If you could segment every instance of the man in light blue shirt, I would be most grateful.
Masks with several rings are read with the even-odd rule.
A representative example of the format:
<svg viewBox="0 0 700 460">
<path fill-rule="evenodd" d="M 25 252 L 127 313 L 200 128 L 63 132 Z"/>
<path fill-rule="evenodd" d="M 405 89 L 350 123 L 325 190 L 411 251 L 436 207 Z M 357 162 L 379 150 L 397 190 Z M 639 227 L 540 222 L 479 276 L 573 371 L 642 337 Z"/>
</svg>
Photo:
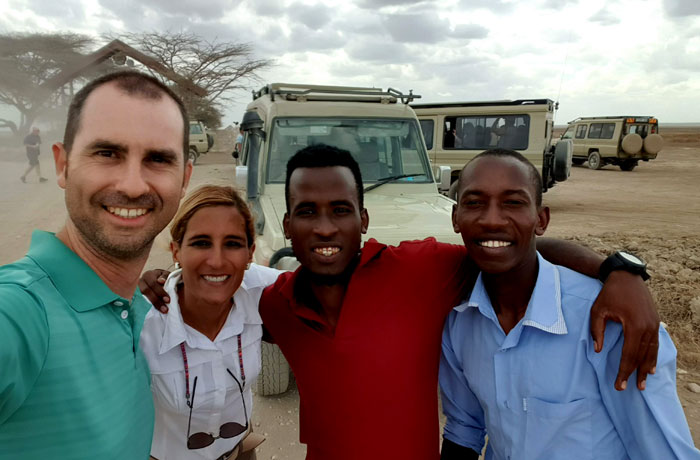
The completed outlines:
<svg viewBox="0 0 700 460">
<path fill-rule="evenodd" d="M 497 148 L 479 155 L 463 169 L 452 219 L 456 231 L 461 233 L 469 253 L 481 272 L 469 299 L 450 312 L 444 329 L 440 373 L 443 407 L 447 419 L 441 460 L 477 458 L 488 434 L 487 459 L 635 459 L 658 458 L 700 459 L 700 453 L 694 446 L 676 391 L 675 347 L 664 329 L 660 329 L 656 376 L 647 380 L 645 392 L 631 386 L 625 391 L 615 391 L 613 387 L 622 348 L 622 328 L 618 323 L 608 325 L 605 345 L 601 353 L 596 353 L 590 334 L 590 308 L 600 290 L 601 282 L 543 260 L 535 250 L 535 236 L 543 234 L 549 221 L 549 209 L 541 205 L 541 179 L 536 169 L 520 153 Z"/>
</svg>

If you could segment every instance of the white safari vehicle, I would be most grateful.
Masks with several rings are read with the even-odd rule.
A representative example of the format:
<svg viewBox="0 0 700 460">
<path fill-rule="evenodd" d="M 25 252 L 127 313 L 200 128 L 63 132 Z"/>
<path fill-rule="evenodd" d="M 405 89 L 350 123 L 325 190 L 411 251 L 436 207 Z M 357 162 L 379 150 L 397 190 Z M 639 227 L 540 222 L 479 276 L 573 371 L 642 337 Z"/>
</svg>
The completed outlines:
<svg viewBox="0 0 700 460">
<path fill-rule="evenodd" d="M 659 133 L 658 120 L 651 116 L 607 116 L 603 117 L 581 117 L 569 122 L 569 126 L 560 139 L 573 141 L 573 164 L 580 165 L 587 161 L 590 169 L 598 170 L 607 164 L 618 165 L 622 171 L 631 171 L 638 165 L 639 161 L 648 161 L 656 158 L 663 146 L 663 139 Z"/>
<path fill-rule="evenodd" d="M 456 191 L 456 180 L 463 166 L 478 153 L 488 149 L 501 147 L 518 151 L 537 167 L 542 174 L 544 191 L 551 187 L 557 182 L 566 180 L 570 174 L 572 146 L 571 142 L 559 142 L 555 148 L 552 144 L 553 116 L 555 103 L 548 99 L 525 99 L 527 100 L 438 103 L 425 103 L 411 104 L 419 119 L 425 140 L 430 160 L 435 167 L 450 166 L 453 185 L 449 192 L 449 196 L 454 198 Z"/>
<path fill-rule="evenodd" d="M 323 143 L 350 151 L 360 165 L 365 189 L 365 204 L 370 216 L 370 227 L 365 239 L 374 238 L 384 243 L 396 245 L 401 241 L 435 236 L 439 241 L 463 244 L 459 235 L 453 232 L 451 222 L 452 201 L 439 193 L 425 148 L 417 118 L 408 103 L 418 97 L 392 89 L 286 84 L 269 84 L 255 92 L 241 123 L 245 136 L 239 165 L 236 170 L 236 185 L 245 188 L 248 200 L 256 219 L 256 251 L 254 257 L 256 263 L 294 270 L 297 263 L 293 256 L 289 241 L 284 237 L 282 222 L 286 209 L 284 187 L 287 160 L 298 150 L 315 143 Z M 288 365 L 276 345 L 263 344 L 262 369 L 258 383 L 258 393 L 265 395 L 279 394 L 287 389 L 290 374 Z M 449 168 L 442 175 L 443 187 L 449 186 Z"/>
<path fill-rule="evenodd" d="M 190 120 L 189 125 L 189 150 L 188 154 L 191 161 L 195 163 L 201 154 L 206 153 L 210 150 L 214 142 L 214 138 L 212 134 L 208 133 L 203 122 L 201 121 Z"/>
</svg>

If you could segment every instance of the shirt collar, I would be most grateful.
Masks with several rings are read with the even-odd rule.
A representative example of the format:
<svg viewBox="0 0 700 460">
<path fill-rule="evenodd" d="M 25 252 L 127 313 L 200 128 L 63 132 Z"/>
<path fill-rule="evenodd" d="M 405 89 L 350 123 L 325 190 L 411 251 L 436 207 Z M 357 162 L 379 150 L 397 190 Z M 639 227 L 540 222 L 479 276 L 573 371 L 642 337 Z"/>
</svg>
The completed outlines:
<svg viewBox="0 0 700 460">
<path fill-rule="evenodd" d="M 66 246 L 53 233 L 35 230 L 32 236 L 28 257 L 43 269 L 51 280 L 56 288 L 74 310 L 84 312 L 110 304 L 120 307 L 131 305 L 141 295 L 137 290 L 131 299 L 125 299 L 115 294 L 89 266 L 75 253 Z"/>
<path fill-rule="evenodd" d="M 164 288 L 170 298 L 167 314 L 157 313 L 164 317 L 165 326 L 159 349 L 161 355 L 184 342 L 191 348 L 216 348 L 207 340 L 203 340 L 204 335 L 185 324 L 181 312 L 176 286 L 180 283 L 182 270 L 178 269 L 170 273 L 165 283 Z M 217 336 L 216 341 L 223 340 L 242 333 L 244 328 L 245 316 L 242 308 L 232 308 L 223 327 Z M 244 280 L 239 288 L 246 289 Z"/>
<path fill-rule="evenodd" d="M 328 326 L 326 320 L 315 311 L 307 306 L 297 302 L 294 292 L 294 287 L 302 267 L 300 267 L 286 279 L 280 290 L 280 294 L 288 301 L 291 309 L 294 314 L 301 318 L 319 323 Z M 361 251 L 360 260 L 352 275 L 371 261 L 382 251 L 386 248 L 385 244 L 379 242 L 371 237 L 364 245 Z"/>
<path fill-rule="evenodd" d="M 561 304 L 561 289 L 559 272 L 557 267 L 546 260 L 538 253 L 538 263 L 539 267 L 537 280 L 525 314 L 521 322 L 523 326 L 530 326 L 549 333 L 562 335 L 568 333 Z M 477 308 L 481 314 L 497 322 L 497 318 L 484 285 L 481 272 L 478 277 L 469 300 L 455 307 L 455 311 L 462 312 L 469 308 Z"/>
</svg>

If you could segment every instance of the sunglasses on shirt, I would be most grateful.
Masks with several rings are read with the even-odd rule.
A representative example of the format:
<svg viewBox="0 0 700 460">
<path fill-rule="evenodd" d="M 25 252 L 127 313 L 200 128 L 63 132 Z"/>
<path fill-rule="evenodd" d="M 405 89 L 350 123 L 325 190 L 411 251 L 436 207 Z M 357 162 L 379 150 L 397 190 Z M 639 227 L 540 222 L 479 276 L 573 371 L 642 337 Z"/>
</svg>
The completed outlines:
<svg viewBox="0 0 700 460">
<path fill-rule="evenodd" d="M 227 371 L 235 381 L 239 389 L 243 406 L 245 418 L 245 426 L 235 422 L 229 422 L 220 426 L 218 436 L 214 436 L 213 433 L 199 432 L 190 435 L 191 420 L 197 382 L 197 376 L 194 380 L 191 400 L 186 403 L 190 408 L 188 423 L 187 440 L 187 445 L 188 449 L 200 449 L 208 446 L 215 442 L 216 439 L 223 438 L 231 438 L 239 435 L 245 432 L 248 428 L 248 419 L 242 385 L 227 367 Z"/>
</svg>

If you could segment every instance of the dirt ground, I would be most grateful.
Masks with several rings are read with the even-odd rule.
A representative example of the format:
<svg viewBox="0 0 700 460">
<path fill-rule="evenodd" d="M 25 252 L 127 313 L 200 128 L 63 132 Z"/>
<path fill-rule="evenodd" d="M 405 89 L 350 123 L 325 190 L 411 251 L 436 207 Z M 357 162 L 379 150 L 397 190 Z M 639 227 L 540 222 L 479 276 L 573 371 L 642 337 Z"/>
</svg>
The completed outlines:
<svg viewBox="0 0 700 460">
<path fill-rule="evenodd" d="M 612 165 L 595 172 L 583 166 L 573 168 L 570 179 L 546 193 L 544 201 L 552 209 L 552 219 L 547 235 L 571 239 L 602 251 L 626 249 L 639 254 L 648 264 L 652 278 L 649 283 L 661 315 L 678 349 L 678 389 L 696 444 L 700 444 L 700 394 L 687 390 L 690 382 L 700 383 L 700 230 L 700 130 L 662 129 L 667 145 L 656 160 L 640 164 L 633 172 L 624 172 Z M 22 152 L 0 151 L 0 182 L 3 192 L 0 198 L 0 264 L 8 263 L 22 256 L 27 250 L 32 229 L 58 230 L 66 217 L 62 192 L 53 179 L 53 166 L 47 140 L 41 156 L 44 175 L 52 180 L 41 185 L 33 175 L 25 185 L 18 180 L 26 166 Z M 255 397 L 254 429 L 269 436 L 259 450 L 260 459 L 303 459 L 305 450 L 298 442 L 298 394 L 294 388 L 280 397 Z M 230 154 L 219 152 L 204 155 L 195 169 L 191 186 L 207 183 L 228 184 L 232 182 L 234 167 Z M 163 233 L 157 239 L 147 267 L 168 267 L 171 261 L 167 249 L 168 240 Z"/>
</svg>

